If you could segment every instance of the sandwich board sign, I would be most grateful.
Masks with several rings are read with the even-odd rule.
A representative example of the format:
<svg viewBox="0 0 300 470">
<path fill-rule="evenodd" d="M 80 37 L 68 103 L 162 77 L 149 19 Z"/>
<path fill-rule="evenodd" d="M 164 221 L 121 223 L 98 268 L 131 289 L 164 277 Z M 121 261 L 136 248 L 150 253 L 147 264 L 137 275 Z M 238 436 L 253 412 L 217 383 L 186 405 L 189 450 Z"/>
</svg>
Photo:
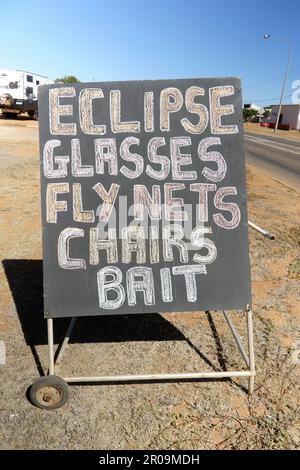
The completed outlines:
<svg viewBox="0 0 300 470">
<path fill-rule="evenodd" d="M 44 304 L 46 318 L 199 310 L 242 309 L 251 304 L 251 289 L 248 244 L 248 227 L 243 138 L 241 85 L 239 78 L 217 78 L 65 84 L 46 85 L 39 88 L 39 104 L 44 277 Z"/>
</svg>

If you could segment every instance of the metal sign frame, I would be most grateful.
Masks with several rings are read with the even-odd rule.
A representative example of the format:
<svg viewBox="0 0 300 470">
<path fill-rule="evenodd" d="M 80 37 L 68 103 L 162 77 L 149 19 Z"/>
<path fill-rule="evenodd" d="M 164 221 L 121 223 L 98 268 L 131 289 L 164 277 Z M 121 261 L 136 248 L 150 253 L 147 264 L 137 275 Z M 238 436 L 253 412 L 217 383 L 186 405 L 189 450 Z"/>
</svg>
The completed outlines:
<svg viewBox="0 0 300 470">
<path fill-rule="evenodd" d="M 248 344 L 248 355 L 227 311 L 223 310 L 222 312 L 233 336 L 243 359 L 248 369 L 249 370 L 217 371 L 213 372 L 207 371 L 189 373 L 185 372 L 158 374 L 119 375 L 111 376 L 67 376 L 62 378 L 68 383 L 109 383 L 111 382 L 118 383 L 142 381 L 157 381 L 203 379 L 225 378 L 234 377 L 249 377 L 248 390 L 249 394 L 252 394 L 254 389 L 255 365 L 253 334 L 252 311 L 249 307 L 244 312 L 246 315 Z M 62 360 L 63 355 L 69 341 L 77 318 L 73 317 L 70 323 L 62 344 L 58 348 L 56 361 L 55 359 L 53 325 L 53 319 L 47 319 L 48 343 L 48 349 L 49 375 L 55 375 Z"/>
</svg>

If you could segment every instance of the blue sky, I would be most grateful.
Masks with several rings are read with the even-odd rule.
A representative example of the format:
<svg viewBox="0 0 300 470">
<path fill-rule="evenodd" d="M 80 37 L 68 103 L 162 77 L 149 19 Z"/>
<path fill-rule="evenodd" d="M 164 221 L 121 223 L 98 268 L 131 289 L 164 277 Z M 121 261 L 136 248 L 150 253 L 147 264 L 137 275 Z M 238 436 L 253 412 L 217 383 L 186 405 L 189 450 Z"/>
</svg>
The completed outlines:
<svg viewBox="0 0 300 470">
<path fill-rule="evenodd" d="M 223 1 L 181 0 L 105 0 L 59 0 L 16 0 L 1 2 L 1 17 L 7 19 L 1 22 L 1 40 L 0 68 L 24 69 L 54 78 L 74 74 L 82 81 L 95 81 L 221 76 L 238 76 L 242 77 L 244 101 L 265 105 L 278 102 L 288 55 L 288 47 L 283 41 L 276 39 L 262 40 L 264 32 L 289 38 L 293 45 L 293 58 L 285 95 L 291 95 L 293 91 L 291 85 L 293 80 L 300 80 L 300 2 L 276 0 Z M 292 98 L 287 96 L 284 101 L 290 103 Z"/>
</svg>

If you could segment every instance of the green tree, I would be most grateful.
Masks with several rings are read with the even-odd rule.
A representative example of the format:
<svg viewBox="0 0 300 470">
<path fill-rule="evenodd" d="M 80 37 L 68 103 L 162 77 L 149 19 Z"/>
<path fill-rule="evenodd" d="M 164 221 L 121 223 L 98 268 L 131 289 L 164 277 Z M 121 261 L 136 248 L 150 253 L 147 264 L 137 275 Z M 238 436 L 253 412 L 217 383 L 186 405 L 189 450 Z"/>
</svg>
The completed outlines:
<svg viewBox="0 0 300 470">
<path fill-rule="evenodd" d="M 248 122 L 252 122 L 251 121 L 255 115 L 256 116 L 258 113 L 258 111 L 251 108 L 243 108 L 243 113 L 244 121 Z"/>
<path fill-rule="evenodd" d="M 264 118 L 268 118 L 271 114 L 271 109 L 267 108 L 265 108 L 263 115 Z"/>
<path fill-rule="evenodd" d="M 80 80 L 75 76 L 69 75 L 71 76 L 66 75 L 65 76 L 61 78 L 57 78 L 55 81 L 55 83 L 64 83 L 68 84 L 73 83 L 80 83 Z"/>
</svg>

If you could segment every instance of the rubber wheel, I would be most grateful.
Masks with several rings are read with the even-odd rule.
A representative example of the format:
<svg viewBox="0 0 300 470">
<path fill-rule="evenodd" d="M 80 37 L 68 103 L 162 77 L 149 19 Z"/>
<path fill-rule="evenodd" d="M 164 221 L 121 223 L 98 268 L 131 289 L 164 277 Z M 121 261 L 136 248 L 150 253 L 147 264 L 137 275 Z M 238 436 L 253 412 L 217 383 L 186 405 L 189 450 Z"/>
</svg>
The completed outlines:
<svg viewBox="0 0 300 470">
<path fill-rule="evenodd" d="M 67 401 L 69 396 L 69 392 L 68 385 L 61 377 L 53 375 L 42 377 L 35 382 L 33 384 L 30 388 L 29 394 L 30 400 L 34 405 L 42 409 L 51 410 L 57 409 L 63 406 Z"/>
</svg>

